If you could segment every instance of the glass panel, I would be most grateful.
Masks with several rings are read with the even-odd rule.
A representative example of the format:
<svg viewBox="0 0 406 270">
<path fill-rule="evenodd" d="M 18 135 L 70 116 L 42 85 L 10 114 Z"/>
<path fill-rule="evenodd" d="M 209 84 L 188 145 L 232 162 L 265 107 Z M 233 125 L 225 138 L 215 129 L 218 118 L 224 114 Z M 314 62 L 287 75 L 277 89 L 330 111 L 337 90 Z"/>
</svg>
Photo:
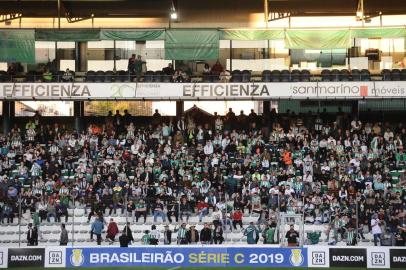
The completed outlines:
<svg viewBox="0 0 406 270">
<path fill-rule="evenodd" d="M 69 69 L 73 71 L 77 71 L 75 69 L 75 42 L 57 42 L 57 56 L 60 62 L 59 65 L 59 70 L 64 70 Z"/>
<path fill-rule="evenodd" d="M 214 114 L 216 111 L 220 115 L 224 115 L 228 112 L 229 108 L 233 108 L 232 109 L 236 115 L 240 114 L 241 109 L 247 116 L 251 111 L 252 108 L 257 114 L 259 111 L 259 102 L 253 101 L 184 101 L 184 110 L 186 111 L 191 108 L 195 105 L 199 108 L 207 112 L 207 113 Z"/>
<path fill-rule="evenodd" d="M 152 116 L 156 109 L 163 116 L 172 116 L 176 115 L 176 101 L 171 102 L 145 101 L 85 101 L 85 116 L 106 116 L 109 111 L 116 112 L 114 111 L 119 110 L 123 114 L 125 109 L 129 112 L 132 116 Z"/>
<path fill-rule="evenodd" d="M 116 41 L 116 70 L 127 70 L 128 68 L 128 60 L 131 56 L 133 54 L 137 54 L 136 45 L 136 41 L 127 41 L 119 40 L 121 41 Z"/>
<path fill-rule="evenodd" d="M 114 69 L 114 40 L 103 40 L 101 41 L 94 41 L 88 42 L 88 67 L 87 65 L 88 70 L 99 71 L 97 70 L 108 71 Z"/>
<path fill-rule="evenodd" d="M 33 116 L 37 110 L 42 116 L 73 116 L 73 102 L 69 101 L 15 101 L 15 116 L 19 117 L 24 116 Z"/>
</svg>

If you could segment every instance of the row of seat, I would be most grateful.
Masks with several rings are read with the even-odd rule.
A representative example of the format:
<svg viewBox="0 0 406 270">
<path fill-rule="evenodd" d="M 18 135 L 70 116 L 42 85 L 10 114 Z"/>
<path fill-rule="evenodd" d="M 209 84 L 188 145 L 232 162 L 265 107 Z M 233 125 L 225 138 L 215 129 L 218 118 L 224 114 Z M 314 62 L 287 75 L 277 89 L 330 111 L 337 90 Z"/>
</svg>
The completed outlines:
<svg viewBox="0 0 406 270">
<path fill-rule="evenodd" d="M 398 70 L 400 69 L 396 69 L 388 70 L 390 69 L 385 69 L 381 71 L 382 80 L 385 81 L 406 81 L 406 69 Z"/>
</svg>

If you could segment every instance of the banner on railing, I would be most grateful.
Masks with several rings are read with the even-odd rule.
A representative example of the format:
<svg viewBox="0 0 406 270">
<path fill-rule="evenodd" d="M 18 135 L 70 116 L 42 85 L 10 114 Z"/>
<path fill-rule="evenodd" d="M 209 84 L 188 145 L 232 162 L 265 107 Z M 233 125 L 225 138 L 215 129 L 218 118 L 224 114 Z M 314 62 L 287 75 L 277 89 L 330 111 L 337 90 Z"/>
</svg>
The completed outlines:
<svg viewBox="0 0 406 270">
<path fill-rule="evenodd" d="M 66 252 L 66 267 L 97 267 L 108 266 L 112 267 L 127 266 L 143 266 L 152 267 L 156 266 L 165 267 L 226 267 L 230 266 L 257 267 L 307 267 L 307 252 L 306 248 L 296 248 L 234 247 L 131 247 L 129 248 L 68 248 Z"/>
<path fill-rule="evenodd" d="M 59 100 L 119 99 L 140 100 L 144 99 L 155 100 L 202 100 L 267 99 L 347 99 L 394 98 L 406 98 L 406 82 L 369 82 L 297 82 L 275 83 L 258 83 L 254 82 L 248 83 L 0 83 L 0 99 Z"/>
</svg>

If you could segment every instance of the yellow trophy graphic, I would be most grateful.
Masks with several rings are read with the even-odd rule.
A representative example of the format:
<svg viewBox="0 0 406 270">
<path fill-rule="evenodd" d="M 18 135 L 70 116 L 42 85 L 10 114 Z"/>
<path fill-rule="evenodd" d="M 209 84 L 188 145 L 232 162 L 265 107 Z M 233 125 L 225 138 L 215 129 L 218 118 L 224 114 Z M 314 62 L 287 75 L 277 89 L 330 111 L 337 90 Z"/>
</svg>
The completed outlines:
<svg viewBox="0 0 406 270">
<path fill-rule="evenodd" d="M 298 266 L 302 265 L 303 261 L 302 249 L 291 249 L 290 261 L 293 266 Z"/>
<path fill-rule="evenodd" d="M 77 267 L 82 265 L 84 261 L 84 257 L 82 253 L 82 249 L 73 249 L 72 252 L 72 256 L 71 254 L 70 260 L 72 265 Z"/>
</svg>

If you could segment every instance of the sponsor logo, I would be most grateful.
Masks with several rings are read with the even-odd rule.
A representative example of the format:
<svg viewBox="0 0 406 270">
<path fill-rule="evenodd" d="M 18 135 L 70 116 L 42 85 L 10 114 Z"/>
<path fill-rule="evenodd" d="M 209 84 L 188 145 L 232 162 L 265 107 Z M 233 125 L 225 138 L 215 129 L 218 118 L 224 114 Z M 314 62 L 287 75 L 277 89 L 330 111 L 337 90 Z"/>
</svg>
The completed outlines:
<svg viewBox="0 0 406 270">
<path fill-rule="evenodd" d="M 298 266 L 302 265 L 302 264 L 304 260 L 301 249 L 291 249 L 290 261 L 293 266 Z"/>
<path fill-rule="evenodd" d="M 387 96 L 392 97 L 390 96 L 397 97 L 406 95 L 406 88 L 397 85 L 395 86 L 385 86 L 379 87 L 375 85 L 375 86 L 372 90 L 372 94 L 375 96 Z"/>
<path fill-rule="evenodd" d="M 335 267 L 366 267 L 367 265 L 367 252 L 366 248 L 356 248 L 346 249 L 334 248 L 330 248 L 329 254 L 330 258 L 330 266 Z"/>
<path fill-rule="evenodd" d="M 371 252 L 371 265 L 374 266 L 385 266 L 385 253 L 383 252 Z"/>
<path fill-rule="evenodd" d="M 406 263 L 406 249 L 390 249 L 390 267 L 393 268 L 401 268 L 405 269 Z"/>
<path fill-rule="evenodd" d="M 82 265 L 83 265 L 84 261 L 84 257 L 82 251 L 82 249 L 73 249 L 70 257 L 70 261 L 73 266 L 78 267 Z"/>
<path fill-rule="evenodd" d="M 48 262 L 49 265 L 57 265 L 62 264 L 62 251 L 49 251 Z"/>
<path fill-rule="evenodd" d="M 344 262 L 362 262 L 364 261 L 364 257 L 362 256 L 333 256 L 332 259 L 333 261 Z"/>
<path fill-rule="evenodd" d="M 405 262 L 406 264 L 406 256 L 394 256 L 393 258 L 393 262 Z"/>
<path fill-rule="evenodd" d="M 44 266 L 45 258 L 45 249 L 43 248 L 10 248 L 8 251 L 8 266 L 11 267 L 20 267 L 33 266 L 42 267 Z"/>
<path fill-rule="evenodd" d="M 292 95 L 307 96 L 364 96 L 368 96 L 368 85 L 356 85 L 350 84 L 352 85 L 342 84 L 332 84 L 324 85 L 315 84 L 311 85 L 294 85 L 290 87 Z"/>
<path fill-rule="evenodd" d="M 326 263 L 326 256 L 325 252 L 319 251 L 313 251 L 312 254 L 312 264 L 315 265 L 325 265 Z"/>
<path fill-rule="evenodd" d="M 66 97 L 91 97 L 90 91 L 87 85 L 60 84 L 42 84 L 36 83 L 34 84 L 7 84 L 3 85 L 2 91 L 3 97 Z"/>
<path fill-rule="evenodd" d="M 200 84 L 187 85 L 183 85 L 183 96 L 188 97 L 248 97 L 246 96 L 255 97 L 255 96 L 262 97 L 266 97 L 270 96 L 270 92 L 266 84 L 210 84 L 198 83 Z"/>
</svg>

